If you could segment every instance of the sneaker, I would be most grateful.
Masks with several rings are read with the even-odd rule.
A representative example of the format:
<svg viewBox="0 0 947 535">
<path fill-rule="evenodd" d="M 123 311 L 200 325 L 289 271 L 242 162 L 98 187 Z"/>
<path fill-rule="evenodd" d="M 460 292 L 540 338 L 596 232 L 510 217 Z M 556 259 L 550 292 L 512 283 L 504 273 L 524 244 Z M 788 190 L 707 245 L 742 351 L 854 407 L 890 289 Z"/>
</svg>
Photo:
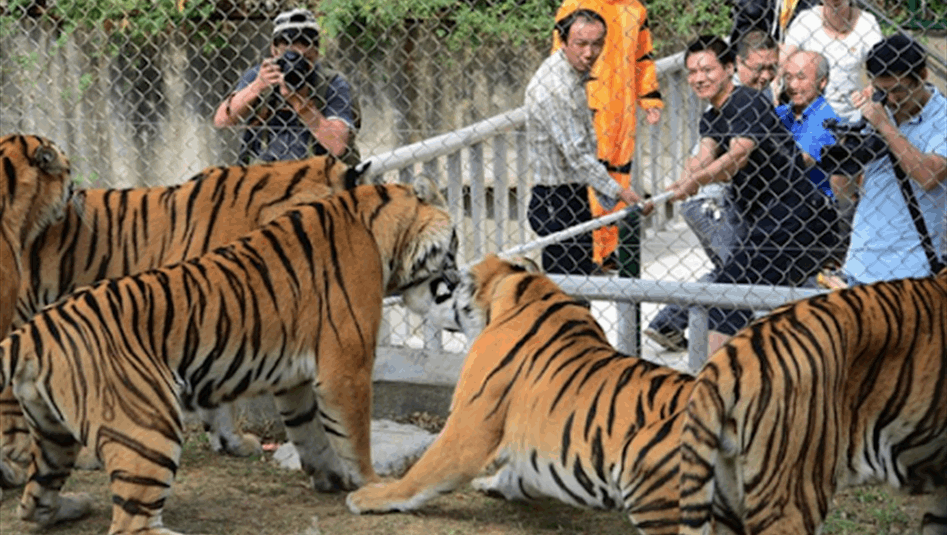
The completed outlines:
<svg viewBox="0 0 947 535">
<path fill-rule="evenodd" d="M 644 334 L 653 340 L 666 350 L 674 352 L 679 352 L 686 351 L 688 347 L 688 342 L 682 331 L 679 331 L 669 327 L 662 328 L 656 330 L 649 327 L 644 330 Z"/>
</svg>

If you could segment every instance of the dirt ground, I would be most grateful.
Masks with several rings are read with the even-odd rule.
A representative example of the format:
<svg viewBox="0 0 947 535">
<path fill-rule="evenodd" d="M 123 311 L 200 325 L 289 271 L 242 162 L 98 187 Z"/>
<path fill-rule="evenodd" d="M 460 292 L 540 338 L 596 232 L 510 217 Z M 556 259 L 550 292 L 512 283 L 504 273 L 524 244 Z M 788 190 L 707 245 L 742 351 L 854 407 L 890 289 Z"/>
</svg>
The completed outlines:
<svg viewBox="0 0 947 535">
<path fill-rule="evenodd" d="M 481 496 L 467 486 L 456 493 L 437 499 L 420 513 L 355 516 L 344 507 L 344 494 L 319 494 L 311 491 L 302 472 L 285 470 L 276 466 L 269 453 L 254 459 L 224 458 L 212 452 L 204 435 L 194 430 L 185 445 L 181 468 L 164 511 L 165 527 L 189 534 L 250 535 L 336 535 L 346 534 L 387 535 L 590 535 L 632 533 L 632 528 L 622 513 L 576 509 L 556 502 L 510 503 Z M 902 496 L 884 487 L 850 489 L 837 497 L 823 533 L 845 535 L 919 535 L 919 498 Z M 101 535 L 107 533 L 111 514 L 106 475 L 101 472 L 76 472 L 68 482 L 65 491 L 91 492 L 97 504 L 91 516 L 76 522 L 37 532 L 31 525 L 20 521 L 14 513 L 20 492 L 5 490 L 0 508 L 0 535 L 32 534 Z"/>
</svg>

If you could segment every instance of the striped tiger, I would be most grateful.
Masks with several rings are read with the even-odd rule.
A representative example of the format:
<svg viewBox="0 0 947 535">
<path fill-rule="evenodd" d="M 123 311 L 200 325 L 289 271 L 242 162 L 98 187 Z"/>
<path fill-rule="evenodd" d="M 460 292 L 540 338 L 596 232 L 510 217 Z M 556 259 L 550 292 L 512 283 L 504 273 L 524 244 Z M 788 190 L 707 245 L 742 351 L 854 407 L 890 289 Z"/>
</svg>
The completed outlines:
<svg viewBox="0 0 947 535">
<path fill-rule="evenodd" d="M 62 210 L 71 192 L 71 178 L 69 161 L 49 139 L 33 135 L 10 134 L 0 137 L 0 281 L 0 335 L 5 334 L 12 324 L 17 288 L 23 271 L 22 258 L 25 249 L 44 227 L 62 216 Z"/>
<path fill-rule="evenodd" d="M 452 266 L 458 242 L 441 196 L 429 181 L 415 185 L 362 186 L 296 208 L 224 248 L 169 266 L 94 284 L 47 308 L 0 342 L 0 386 L 12 386 L 32 429 L 31 471 L 18 509 L 21 518 L 44 525 L 76 518 L 90 510 L 88 496 L 60 494 L 81 445 L 94 448 L 109 475 L 114 508 L 109 534 L 170 534 L 161 525 L 161 511 L 179 463 L 183 431 L 179 404 L 208 407 L 240 397 L 270 392 L 316 490 L 350 489 L 379 480 L 371 465 L 369 440 L 372 366 L 384 295 L 408 289 Z"/>
<path fill-rule="evenodd" d="M 742 331 L 711 358 L 699 374 L 684 414 L 680 473 L 682 533 L 819 534 L 836 491 L 848 486 L 884 483 L 914 492 L 932 492 L 922 523 L 923 535 L 947 534 L 947 273 L 946 269 L 935 277 L 881 282 L 837 291 L 788 305 Z"/>
<path fill-rule="evenodd" d="M 22 260 L 25 250 L 43 227 L 62 217 L 63 208 L 71 192 L 72 186 L 69 161 L 49 139 L 33 135 L 10 134 L 0 137 L 0 336 L 7 333 L 13 321 L 17 290 L 24 269 Z M 0 462 L 0 482 L 18 477 L 15 470 Z"/>
<path fill-rule="evenodd" d="M 243 166 L 209 167 L 182 183 L 165 187 L 79 190 L 65 207 L 64 217 L 41 232 L 25 254 L 24 269 L 25 277 L 19 291 L 13 327 L 21 326 L 44 306 L 54 302 L 78 288 L 100 280 L 139 272 L 190 258 L 227 244 L 270 221 L 296 204 L 311 201 L 355 185 L 367 168 L 367 163 L 351 168 L 329 155 L 309 159 Z M 11 487 L 24 484 L 30 443 L 28 428 L 11 390 L 0 392 L 0 486 Z M 218 410 L 200 411 L 214 450 L 236 456 L 248 456 L 263 452 L 255 436 L 236 433 L 231 411 L 228 405 Z M 81 465 L 88 468 L 95 464 L 93 456 L 84 456 Z"/>
<path fill-rule="evenodd" d="M 679 464 L 676 445 L 680 430 L 680 415 L 692 387 L 694 377 L 614 350 L 592 315 L 588 303 L 568 296 L 547 277 L 491 255 L 461 275 L 451 304 L 450 281 L 435 281 L 426 287 L 433 307 L 430 318 L 439 324 L 463 328 L 468 336 L 482 330 L 471 346 L 454 393 L 450 415 L 438 438 L 402 479 L 390 483 L 366 486 L 347 496 L 347 507 L 355 513 L 417 510 L 430 500 L 473 480 L 474 488 L 510 499 L 554 498 L 574 506 L 625 510 L 635 526 L 648 535 L 676 535 L 679 524 L 676 478 Z M 502 464 L 496 475 L 473 479 L 493 461 Z"/>
</svg>

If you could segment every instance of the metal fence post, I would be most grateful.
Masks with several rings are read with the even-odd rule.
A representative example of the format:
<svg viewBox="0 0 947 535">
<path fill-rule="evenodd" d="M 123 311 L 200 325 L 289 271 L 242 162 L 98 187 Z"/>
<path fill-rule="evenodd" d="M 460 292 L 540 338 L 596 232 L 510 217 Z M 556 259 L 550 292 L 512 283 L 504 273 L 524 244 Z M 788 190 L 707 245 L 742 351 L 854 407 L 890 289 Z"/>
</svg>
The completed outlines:
<svg viewBox="0 0 947 535">
<path fill-rule="evenodd" d="M 639 278 L 641 273 L 641 217 L 637 211 L 633 211 L 625 218 L 619 222 L 619 239 L 618 250 L 619 276 L 629 278 Z M 638 355 L 641 347 L 641 310 L 640 303 L 636 301 L 629 302 L 621 301 L 617 303 L 618 314 L 618 348 L 627 354 Z"/>
<path fill-rule="evenodd" d="M 698 305 L 689 307 L 688 322 L 688 330 L 689 334 L 688 347 L 688 365 L 691 371 L 695 372 L 701 368 L 706 361 L 708 356 L 708 325 L 709 313 L 706 307 Z"/>
</svg>

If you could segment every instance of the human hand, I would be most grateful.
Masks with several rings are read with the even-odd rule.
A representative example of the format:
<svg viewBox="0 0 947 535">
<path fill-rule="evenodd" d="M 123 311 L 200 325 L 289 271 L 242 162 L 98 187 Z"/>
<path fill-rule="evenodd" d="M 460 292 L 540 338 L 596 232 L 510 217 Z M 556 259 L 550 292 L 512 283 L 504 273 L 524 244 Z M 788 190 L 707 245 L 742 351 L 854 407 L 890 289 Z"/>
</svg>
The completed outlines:
<svg viewBox="0 0 947 535">
<path fill-rule="evenodd" d="M 804 162 L 807 167 L 812 167 L 817 163 L 814 157 L 807 152 L 803 150 L 801 151 L 802 157 Z"/>
<path fill-rule="evenodd" d="M 861 90 L 855 91 L 851 94 L 850 99 L 852 103 L 860 112 L 864 119 L 877 129 L 884 123 L 890 121 L 884 105 L 884 98 L 877 101 L 871 97 L 875 91 L 873 87 L 869 86 Z"/>
<path fill-rule="evenodd" d="M 263 94 L 267 92 L 277 85 L 283 84 L 283 75 L 281 70 L 274 58 L 266 58 L 261 64 L 257 76 L 252 83 L 259 94 Z"/>
<path fill-rule="evenodd" d="M 646 116 L 646 120 L 648 124 L 653 125 L 657 124 L 660 120 L 662 114 L 660 108 L 650 108 L 645 110 Z"/>
<path fill-rule="evenodd" d="M 667 187 L 665 191 L 670 191 L 674 193 L 672 200 L 675 201 L 680 201 L 688 198 L 696 194 L 699 189 L 699 185 L 697 181 L 693 179 L 690 175 L 685 173 L 682 177 Z"/>
<path fill-rule="evenodd" d="M 653 211 L 654 207 L 653 203 L 649 201 L 642 202 L 641 197 L 634 192 L 631 188 L 625 188 L 620 195 L 621 200 L 628 206 L 633 206 L 642 203 L 641 208 L 641 214 L 645 216 L 649 215 Z"/>
</svg>

